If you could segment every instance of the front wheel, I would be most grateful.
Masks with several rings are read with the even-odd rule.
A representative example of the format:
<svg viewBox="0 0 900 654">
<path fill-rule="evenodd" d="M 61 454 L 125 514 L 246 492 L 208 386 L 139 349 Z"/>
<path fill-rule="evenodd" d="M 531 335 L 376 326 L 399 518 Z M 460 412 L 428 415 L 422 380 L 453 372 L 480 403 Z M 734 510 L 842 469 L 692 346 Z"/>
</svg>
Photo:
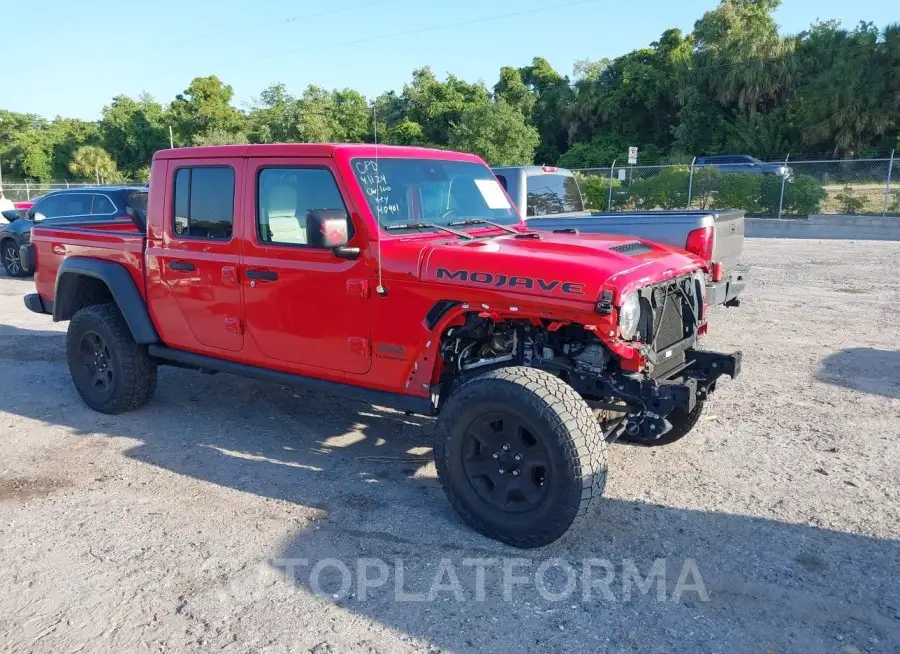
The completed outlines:
<svg viewBox="0 0 900 654">
<path fill-rule="evenodd" d="M 489 371 L 460 385 L 448 399 L 438 419 L 434 452 L 439 479 L 452 506 L 471 527 L 492 538 L 520 548 L 539 547 L 555 541 L 580 524 L 599 503 L 605 484 L 607 468 L 605 440 L 588 405 L 573 389 L 559 378 L 538 369 L 523 367 L 512 367 Z"/>
</svg>

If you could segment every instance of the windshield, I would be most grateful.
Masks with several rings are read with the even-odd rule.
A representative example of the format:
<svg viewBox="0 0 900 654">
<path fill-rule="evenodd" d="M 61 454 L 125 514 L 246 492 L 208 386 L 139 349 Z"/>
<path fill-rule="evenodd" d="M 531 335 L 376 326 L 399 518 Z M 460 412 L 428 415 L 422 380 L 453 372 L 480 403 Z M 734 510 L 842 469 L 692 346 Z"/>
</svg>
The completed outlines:
<svg viewBox="0 0 900 654">
<path fill-rule="evenodd" d="M 427 222 L 444 226 L 466 220 L 486 220 L 505 225 L 516 224 L 520 221 L 516 211 L 489 168 L 477 163 L 428 159 L 388 158 L 357 158 L 350 161 L 355 175 L 367 199 L 371 210 L 378 218 L 381 225 L 386 227 Z"/>
</svg>

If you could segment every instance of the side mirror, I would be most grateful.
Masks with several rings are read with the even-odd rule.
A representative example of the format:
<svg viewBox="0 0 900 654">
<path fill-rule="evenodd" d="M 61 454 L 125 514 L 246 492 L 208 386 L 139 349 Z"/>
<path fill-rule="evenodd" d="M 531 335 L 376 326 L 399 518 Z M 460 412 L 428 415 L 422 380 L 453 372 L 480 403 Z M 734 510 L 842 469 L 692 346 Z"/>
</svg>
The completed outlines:
<svg viewBox="0 0 900 654">
<path fill-rule="evenodd" d="M 36 212 L 34 213 L 30 213 L 29 216 L 30 217 L 32 221 L 36 223 L 41 222 L 46 219 L 46 215 L 45 217 L 42 213 Z"/>
<path fill-rule="evenodd" d="M 9 222 L 11 223 L 18 219 L 19 217 L 18 211 L 14 209 L 10 209 L 2 212 L 2 216 Z"/>
<path fill-rule="evenodd" d="M 350 220 L 345 211 L 336 209 L 319 209 L 309 211 L 306 216 L 308 244 L 313 247 L 332 249 L 343 248 L 349 240 L 350 228 Z"/>
</svg>

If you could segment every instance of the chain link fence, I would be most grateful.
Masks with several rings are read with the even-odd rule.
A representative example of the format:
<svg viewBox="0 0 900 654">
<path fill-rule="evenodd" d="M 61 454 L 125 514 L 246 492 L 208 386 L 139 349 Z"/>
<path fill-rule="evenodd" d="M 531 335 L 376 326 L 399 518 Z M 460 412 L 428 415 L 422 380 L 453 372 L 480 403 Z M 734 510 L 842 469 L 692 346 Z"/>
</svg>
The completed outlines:
<svg viewBox="0 0 900 654">
<path fill-rule="evenodd" d="M 751 163 L 706 163 L 695 159 L 689 163 L 658 165 L 611 165 L 606 167 L 577 169 L 588 208 L 602 211 L 669 209 L 744 209 L 750 217 L 805 217 L 812 214 L 836 214 L 900 216 L 900 173 L 893 152 L 890 157 L 868 159 L 791 161 L 789 157 L 779 161 Z"/>
<path fill-rule="evenodd" d="M 586 204 L 590 209 L 608 211 L 624 210 L 733 208 L 746 210 L 748 216 L 769 217 L 803 217 L 813 214 L 842 214 L 900 216 L 900 169 L 893 153 L 889 157 L 864 159 L 792 161 L 788 158 L 755 164 L 699 163 L 695 160 L 681 164 L 645 165 L 620 165 L 616 163 L 603 167 L 576 169 Z M 3 180 L 4 196 L 14 201 L 27 201 L 53 190 L 94 186 L 92 182 L 52 181 L 45 183 Z"/>
</svg>

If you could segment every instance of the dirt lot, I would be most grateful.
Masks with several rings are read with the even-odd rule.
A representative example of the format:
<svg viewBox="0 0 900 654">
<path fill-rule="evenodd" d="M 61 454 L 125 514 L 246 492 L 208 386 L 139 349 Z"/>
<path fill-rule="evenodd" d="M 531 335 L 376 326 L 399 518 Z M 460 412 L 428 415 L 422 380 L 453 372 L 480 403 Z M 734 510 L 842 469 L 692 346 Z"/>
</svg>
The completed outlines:
<svg viewBox="0 0 900 654">
<path fill-rule="evenodd" d="M 0 650 L 28 652 L 221 650 L 228 652 L 389 652 L 454 650 L 779 652 L 900 652 L 900 277 L 900 243 L 749 240 L 745 251 L 755 278 L 741 309 L 713 311 L 707 348 L 745 351 L 743 376 L 723 381 L 696 433 L 665 449 L 612 446 L 608 498 L 592 530 L 575 540 L 538 551 L 516 551 L 472 533 L 450 512 L 428 460 L 431 420 L 232 377 L 164 368 L 155 398 L 139 412 L 113 417 L 92 413 L 78 399 L 65 370 L 63 326 L 27 312 L 20 301 L 32 282 L 0 278 Z M 599 559 L 612 578 L 608 594 L 567 587 L 567 571 L 574 570 L 580 585 L 588 559 Z M 374 590 L 361 587 L 356 572 L 360 557 L 384 560 L 388 582 Z M 702 579 L 693 592 L 675 592 L 690 559 Z M 487 560 L 481 596 L 473 557 Z M 506 571 L 514 566 L 526 581 L 510 588 Z M 632 574 L 657 583 L 643 595 Z M 429 591 L 434 597 L 412 602 L 406 594 Z M 341 589 L 341 565 L 347 565 L 348 585 Z"/>
</svg>

